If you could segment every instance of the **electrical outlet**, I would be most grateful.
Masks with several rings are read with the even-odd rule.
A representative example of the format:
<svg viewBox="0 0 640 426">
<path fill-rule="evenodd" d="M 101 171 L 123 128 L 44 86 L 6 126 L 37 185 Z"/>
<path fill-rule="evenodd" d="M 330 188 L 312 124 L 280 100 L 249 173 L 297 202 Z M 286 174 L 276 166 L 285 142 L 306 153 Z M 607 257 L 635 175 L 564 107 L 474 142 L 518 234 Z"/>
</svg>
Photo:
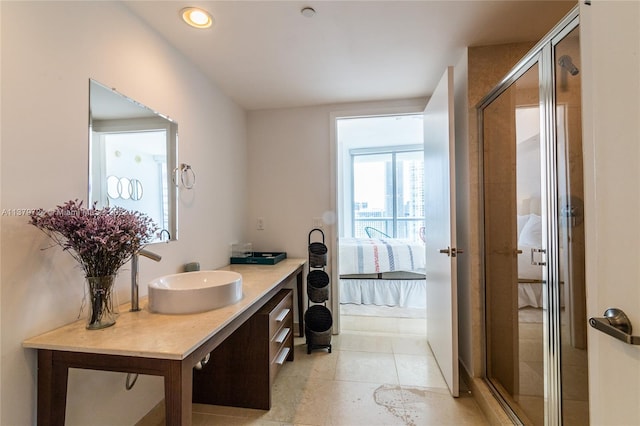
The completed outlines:
<svg viewBox="0 0 640 426">
<path fill-rule="evenodd" d="M 256 229 L 259 230 L 264 230 L 264 220 L 262 217 L 258 217 L 256 223 Z"/>
<path fill-rule="evenodd" d="M 322 229 L 324 224 L 324 222 L 322 218 L 320 217 L 316 217 L 312 218 L 312 227 Z"/>
</svg>

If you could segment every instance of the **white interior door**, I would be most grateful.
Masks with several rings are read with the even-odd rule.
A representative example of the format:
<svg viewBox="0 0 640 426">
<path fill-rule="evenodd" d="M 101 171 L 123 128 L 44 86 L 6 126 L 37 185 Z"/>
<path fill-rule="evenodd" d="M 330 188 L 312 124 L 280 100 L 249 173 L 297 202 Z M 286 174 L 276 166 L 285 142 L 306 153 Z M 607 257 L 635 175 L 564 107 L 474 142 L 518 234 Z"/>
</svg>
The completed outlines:
<svg viewBox="0 0 640 426">
<path fill-rule="evenodd" d="M 457 397 L 459 392 L 458 352 L 457 290 L 456 263 L 457 254 L 455 222 L 455 193 L 454 118 L 453 67 L 448 67 L 424 110 L 425 196 L 427 315 L 427 339 L 452 395 Z"/>
<path fill-rule="evenodd" d="M 581 4 L 580 17 L 583 76 L 583 124 L 584 146 L 587 316 L 602 317 L 606 308 L 620 308 L 625 312 L 633 326 L 633 335 L 640 335 L 640 255 L 638 210 L 640 205 L 640 143 L 640 104 L 639 100 L 640 86 L 638 78 L 640 74 L 640 2 L 599 2 L 593 1 L 590 6 Z M 590 423 L 596 425 L 636 425 L 640 423 L 640 346 L 632 346 L 589 327 L 588 337 Z"/>
</svg>

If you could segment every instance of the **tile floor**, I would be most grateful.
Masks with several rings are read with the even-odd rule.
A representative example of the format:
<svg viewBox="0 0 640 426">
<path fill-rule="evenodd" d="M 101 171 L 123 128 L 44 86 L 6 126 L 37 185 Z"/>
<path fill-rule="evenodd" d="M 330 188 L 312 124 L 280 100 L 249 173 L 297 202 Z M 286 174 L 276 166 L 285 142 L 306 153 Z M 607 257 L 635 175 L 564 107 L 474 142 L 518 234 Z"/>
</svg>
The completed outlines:
<svg viewBox="0 0 640 426">
<path fill-rule="evenodd" d="M 424 337 L 417 335 L 390 334 L 347 330 L 332 339 L 332 354 L 320 349 L 307 354 L 304 338 L 295 338 L 295 361 L 284 365 L 274 383 L 272 409 L 268 411 L 193 404 L 193 426 L 216 425 L 341 425 L 347 426 L 368 425 L 484 425 L 488 424 L 474 399 L 467 393 L 456 399 L 450 397 L 444 381 Z"/>
</svg>

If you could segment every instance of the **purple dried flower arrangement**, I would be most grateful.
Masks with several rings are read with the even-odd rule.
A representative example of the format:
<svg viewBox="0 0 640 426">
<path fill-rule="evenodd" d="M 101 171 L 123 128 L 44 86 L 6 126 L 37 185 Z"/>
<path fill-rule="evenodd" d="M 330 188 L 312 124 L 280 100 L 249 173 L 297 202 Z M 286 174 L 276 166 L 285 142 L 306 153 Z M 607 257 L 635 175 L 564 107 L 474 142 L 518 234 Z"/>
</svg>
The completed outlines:
<svg viewBox="0 0 640 426">
<path fill-rule="evenodd" d="M 154 233 L 158 228 L 149 217 L 142 213 L 135 211 L 130 211 L 121 207 L 106 207 L 98 210 L 94 204 L 91 208 L 82 207 L 83 201 L 71 200 L 51 210 L 38 210 L 32 213 L 30 223 L 40 229 L 58 245 L 71 254 L 81 265 L 87 277 L 102 277 L 116 274 L 120 267 L 124 264 L 147 243 L 153 239 Z"/>
</svg>

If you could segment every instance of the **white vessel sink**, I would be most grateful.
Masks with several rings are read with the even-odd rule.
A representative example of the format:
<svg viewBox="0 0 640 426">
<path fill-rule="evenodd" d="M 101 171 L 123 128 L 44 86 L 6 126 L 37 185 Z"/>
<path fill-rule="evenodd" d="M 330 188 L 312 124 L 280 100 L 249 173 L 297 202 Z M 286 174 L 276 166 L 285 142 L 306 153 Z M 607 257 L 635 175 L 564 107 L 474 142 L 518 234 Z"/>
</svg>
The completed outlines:
<svg viewBox="0 0 640 426">
<path fill-rule="evenodd" d="M 242 298 L 242 277 L 238 272 L 216 270 L 180 273 L 162 276 L 151 281 L 148 286 L 149 311 L 157 313 L 168 314 L 187 314 L 208 311 L 236 303 Z"/>
</svg>

